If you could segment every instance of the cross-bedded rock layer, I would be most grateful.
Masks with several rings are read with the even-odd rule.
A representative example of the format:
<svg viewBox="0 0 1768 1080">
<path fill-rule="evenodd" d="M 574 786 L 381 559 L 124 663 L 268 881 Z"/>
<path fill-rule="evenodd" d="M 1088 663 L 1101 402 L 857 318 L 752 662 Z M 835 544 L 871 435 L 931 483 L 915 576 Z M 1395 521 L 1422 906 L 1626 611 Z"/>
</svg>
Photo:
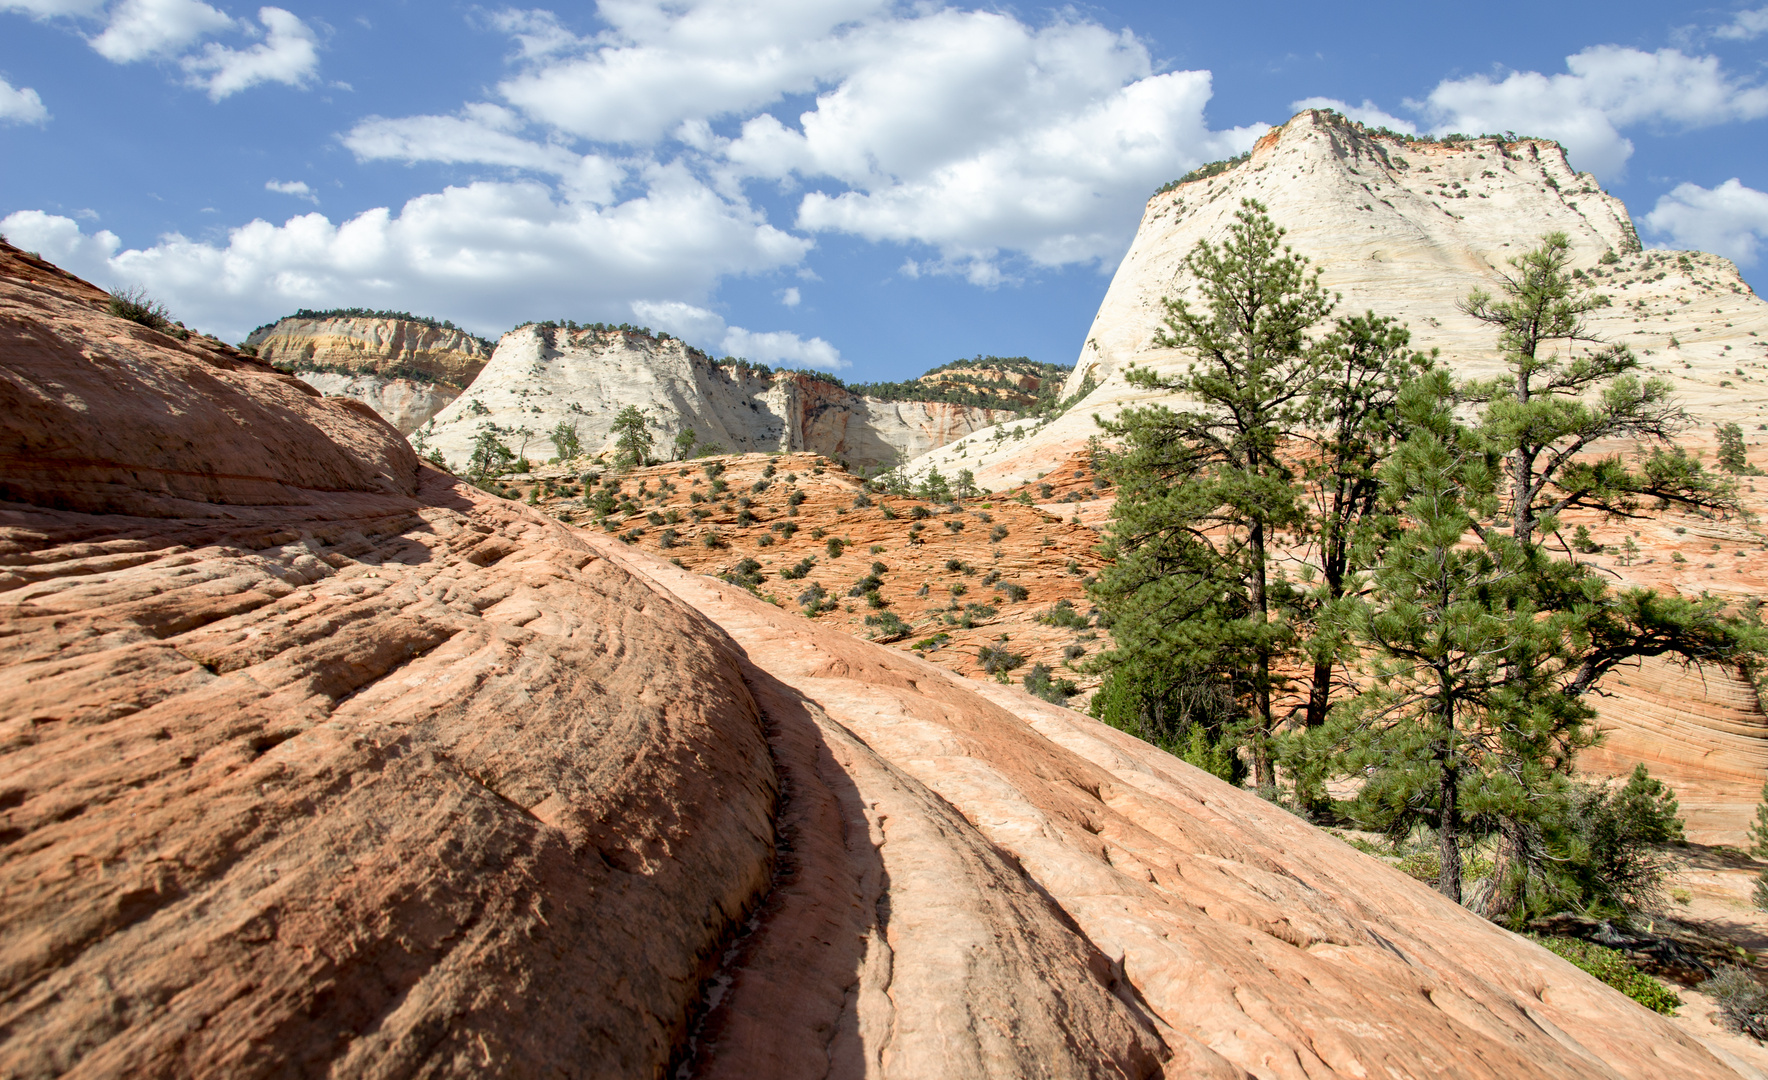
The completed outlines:
<svg viewBox="0 0 1768 1080">
<path fill-rule="evenodd" d="M 663 1076 L 676 1062 L 700 1076 L 1714 1077 L 1736 1075 L 1711 1049 L 1531 944 L 1496 928 L 1276 808 L 1114 731 L 1009 689 L 971 683 L 417 467 L 380 420 L 301 394 L 276 374 L 218 348 L 195 354 L 109 321 L 88 288 L 0 250 L 0 371 L 14 390 L 54 386 L 60 410 L 0 412 L 6 444 L 25 465 L 49 415 L 66 445 L 113 440 L 100 466 L 49 456 L 0 508 L 0 1073 L 15 1076 Z M 181 415 L 207 418 L 192 446 L 171 442 Z M 225 486 L 206 473 L 222 452 L 238 461 Z"/>
</svg>

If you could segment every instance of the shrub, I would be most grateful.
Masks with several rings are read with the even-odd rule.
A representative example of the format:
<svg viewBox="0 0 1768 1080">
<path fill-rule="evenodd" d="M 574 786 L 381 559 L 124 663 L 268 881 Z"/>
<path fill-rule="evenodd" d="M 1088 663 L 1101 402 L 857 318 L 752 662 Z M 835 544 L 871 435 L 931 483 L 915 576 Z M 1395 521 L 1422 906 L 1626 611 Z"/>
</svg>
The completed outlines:
<svg viewBox="0 0 1768 1080">
<path fill-rule="evenodd" d="M 676 529 L 670 528 L 664 528 L 658 538 L 660 548 L 666 550 L 671 549 L 677 546 L 679 535 Z"/>
<path fill-rule="evenodd" d="M 1053 704 L 1065 705 L 1067 699 L 1079 691 L 1074 682 L 1064 679 L 1053 679 L 1050 669 L 1040 661 L 1022 679 L 1022 684 L 1027 691 Z"/>
<path fill-rule="evenodd" d="M 839 538 L 831 537 L 827 541 L 825 548 L 827 553 L 830 558 L 838 558 L 842 555 L 844 548 L 844 541 Z"/>
<path fill-rule="evenodd" d="M 1006 538 L 1009 534 L 1008 528 L 1004 525 L 997 525 L 990 531 L 990 541 L 996 543 Z"/>
<path fill-rule="evenodd" d="M 140 288 L 132 287 L 112 294 L 108 304 L 108 310 L 110 314 L 162 332 L 170 331 L 173 326 L 169 311 Z"/>
<path fill-rule="evenodd" d="M 1759 1040 L 1768 1039 L 1768 995 L 1757 980 L 1746 970 L 1737 966 L 1727 966 L 1696 988 L 1713 999 L 1720 1009 L 1721 1022 L 1728 1029 L 1745 1033 Z"/>
<path fill-rule="evenodd" d="M 798 580 L 806 577 L 815 564 L 815 557 L 807 556 L 798 563 L 779 572 L 781 578 L 791 580 Z"/>
<path fill-rule="evenodd" d="M 1008 602 L 1018 603 L 1028 598 L 1029 592 L 1025 587 L 1017 583 L 1004 581 L 996 584 L 995 588 L 1003 594 Z"/>
<path fill-rule="evenodd" d="M 726 544 L 720 533 L 715 529 L 708 529 L 700 538 L 704 547 L 711 549 L 723 548 Z"/>
<path fill-rule="evenodd" d="M 991 675 L 1005 673 L 1023 665 L 1026 658 L 1022 655 L 1011 652 L 1004 646 L 983 645 L 978 651 L 978 661 L 983 671 Z"/>
<path fill-rule="evenodd" d="M 948 559 L 944 565 L 947 572 L 959 573 L 963 573 L 967 575 L 973 575 L 975 571 L 973 567 L 955 558 Z"/>
<path fill-rule="evenodd" d="M 800 595 L 797 600 L 806 616 L 814 618 L 825 612 L 835 610 L 839 605 L 837 600 L 828 594 L 827 590 L 818 583 L 814 583 Z"/>
<path fill-rule="evenodd" d="M 1071 601 L 1064 599 L 1058 601 L 1053 607 L 1043 614 L 1037 616 L 1036 621 L 1042 624 L 1065 628 L 1086 628 L 1089 624 L 1088 617 L 1077 611 Z"/>
<path fill-rule="evenodd" d="M 1574 938 L 1536 936 L 1534 940 L 1552 952 L 1648 1008 L 1665 1015 L 1672 1015 L 1682 1003 L 1676 994 L 1655 979 L 1641 971 L 1622 952 Z M 1745 979 L 1761 994 L 1760 987 L 1746 975 Z"/>
<path fill-rule="evenodd" d="M 1063 653 L 1064 659 L 1071 662 L 1086 655 L 1086 647 L 1079 644 L 1070 644 L 1064 648 Z"/>
<path fill-rule="evenodd" d="M 761 564 L 753 558 L 745 558 L 722 576 L 722 580 L 742 587 L 754 593 L 765 580 L 765 576 L 761 572 Z"/>
<path fill-rule="evenodd" d="M 924 505 L 920 504 L 916 504 L 910 508 L 910 518 L 915 521 L 920 521 L 932 516 L 932 512 Z"/>
<path fill-rule="evenodd" d="M 911 631 L 911 627 L 898 616 L 890 611 L 875 615 L 865 616 L 865 625 L 874 628 L 873 639 L 882 642 L 895 641 L 907 636 Z"/>
</svg>

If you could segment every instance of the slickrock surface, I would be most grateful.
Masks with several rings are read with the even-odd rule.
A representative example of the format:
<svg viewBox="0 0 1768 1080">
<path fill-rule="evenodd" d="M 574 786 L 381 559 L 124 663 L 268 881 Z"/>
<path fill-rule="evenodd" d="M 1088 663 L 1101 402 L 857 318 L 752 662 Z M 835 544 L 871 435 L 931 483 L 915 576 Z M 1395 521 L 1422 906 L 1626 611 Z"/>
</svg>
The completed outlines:
<svg viewBox="0 0 1768 1080">
<path fill-rule="evenodd" d="M 388 317 L 295 317 L 285 318 L 253 332 L 247 339 L 265 361 L 294 369 L 300 378 L 329 395 L 349 397 L 366 403 L 406 435 L 422 425 L 475 380 L 491 354 L 491 343 L 460 330 L 408 319 Z"/>
<path fill-rule="evenodd" d="M 1699 1041 L 1568 966 L 1256 798 L 1072 713 L 853 638 L 645 554 L 464 487 L 434 470 L 387 474 L 387 426 L 219 352 L 168 372 L 159 342 L 114 337 L 71 282 L 0 252 L 0 294 L 40 313 L 32 323 L 6 311 L 0 370 L 17 385 L 57 385 L 73 420 L 100 427 L 115 397 L 237 412 L 209 438 L 287 447 L 301 461 L 355 460 L 357 473 L 322 489 L 295 471 L 213 492 L 141 467 L 130 514 L 97 512 L 123 481 L 73 507 L 21 490 L 0 511 L 0 1073 L 10 1076 L 664 1076 L 676 1061 L 702 1076 L 1716 1077 L 1742 1075 Z M 8 445 L 28 445 L 38 413 L 0 411 Z M 156 365 L 116 367 L 125 339 Z"/>
<path fill-rule="evenodd" d="M 301 392 L 293 380 L 234 357 L 189 357 L 79 306 L 84 284 L 24 265 L 0 253 L 0 370 L 10 387 L 55 387 L 62 412 L 0 411 L 7 446 L 33 446 L 45 414 L 74 442 L 117 429 L 124 450 L 159 447 L 205 468 L 212 451 L 235 458 L 231 483 L 210 489 L 197 471 L 107 463 L 109 486 L 88 493 L 80 466 L 44 461 L 41 481 L 0 504 L 0 938 L 0 1074 L 8 1076 L 657 1075 L 679 1042 L 724 938 L 769 881 L 776 782 L 757 711 L 722 632 L 598 556 L 572 531 L 403 460 L 392 492 L 382 458 L 404 440 L 378 419 Z M 209 445 L 189 447 L 150 422 L 177 409 Z M 134 516 L 51 508 L 56 503 L 128 503 Z"/>
<path fill-rule="evenodd" d="M 344 399 L 321 400 L 316 391 L 214 340 L 194 336 L 186 341 L 104 313 L 107 294 L 5 244 L 0 247 L 0 412 L 7 436 L 0 444 L 0 497 L 72 509 L 177 516 L 215 516 L 209 502 L 254 505 L 301 501 L 301 490 L 413 493 L 417 462 L 408 444 L 365 407 Z"/>
<path fill-rule="evenodd" d="M 637 407 L 652 421 L 660 453 L 687 427 L 703 442 L 731 451 L 808 451 L 842 458 L 855 468 L 911 458 L 1011 415 L 1012 411 L 930 402 L 886 402 L 852 393 L 833 383 L 792 371 L 760 374 L 752 366 L 721 365 L 678 339 L 630 331 L 528 326 L 507 333 L 469 392 L 441 411 L 423 434 L 452 463 L 464 466 L 481 425 L 494 425 L 511 450 L 542 460 L 558 454 L 546 435 L 560 422 L 576 425 L 584 447 L 592 452 L 612 447 L 612 421 L 625 406 Z"/>
<path fill-rule="evenodd" d="M 1148 1058 L 1148 1027 L 1158 1034 L 1167 1077 L 1490 1077 L 1735 1075 L 1701 1043 L 1552 957 L 1268 804 L 1121 733 L 1008 688 L 973 682 L 785 613 L 741 591 L 594 538 L 602 551 L 690 602 L 734 637 L 768 720 L 785 796 L 783 876 L 721 974 L 719 999 L 697 1035 L 697 1075 L 1136 1075 Z M 1009 1011 L 983 977 L 1008 973 L 1031 942 L 1080 964 L 1095 947 L 1108 963 L 1087 965 L 1122 1005 L 1115 1010 L 1095 991 L 1052 1008 L 1039 987 Z M 1000 850 L 1073 927 L 1065 944 L 976 840 Z M 1082 1021 L 1095 1026 L 1090 1055 L 1013 1053 L 1019 1039 L 1069 1033 Z M 985 926 L 1012 911 L 1013 934 L 990 947 Z M 804 1043 L 827 1047 L 801 1065 Z"/>
</svg>

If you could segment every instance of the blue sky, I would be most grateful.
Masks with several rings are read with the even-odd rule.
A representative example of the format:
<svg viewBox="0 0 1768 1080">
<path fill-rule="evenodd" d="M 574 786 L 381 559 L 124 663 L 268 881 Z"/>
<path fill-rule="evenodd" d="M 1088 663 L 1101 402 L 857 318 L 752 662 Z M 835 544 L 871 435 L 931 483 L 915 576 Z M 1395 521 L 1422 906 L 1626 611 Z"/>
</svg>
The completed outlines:
<svg viewBox="0 0 1768 1080">
<path fill-rule="evenodd" d="M 1762 249 L 1768 230 L 1768 7 L 1733 5 L 1116 4 L 977 8 L 867 0 L 632 0 L 545 9 L 435 3 L 232 5 L 222 0 L 0 0 L 0 233 L 106 286 L 143 285 L 190 325 L 231 338 L 299 306 L 381 306 L 447 317 L 491 337 L 527 318 L 631 321 L 671 330 L 708 349 L 782 365 L 830 367 L 849 379 L 904 378 L 942 361 L 983 352 L 1071 363 L 1151 190 L 1200 162 L 1232 155 L 1306 101 L 1335 101 L 1359 118 L 1422 131 L 1514 131 L 1557 138 L 1630 207 L 1648 243 L 1706 248 L 1736 259 L 1754 285 L 1768 284 Z"/>
</svg>

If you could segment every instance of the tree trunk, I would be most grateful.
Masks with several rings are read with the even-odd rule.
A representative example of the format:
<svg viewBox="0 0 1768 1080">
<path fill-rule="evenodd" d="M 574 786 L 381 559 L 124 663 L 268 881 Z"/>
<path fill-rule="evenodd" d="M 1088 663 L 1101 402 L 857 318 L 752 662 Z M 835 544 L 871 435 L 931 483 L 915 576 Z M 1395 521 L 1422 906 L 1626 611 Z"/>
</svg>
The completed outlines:
<svg viewBox="0 0 1768 1080">
<path fill-rule="evenodd" d="M 1257 712 L 1256 731 L 1250 745 L 1255 786 L 1261 793 L 1275 789 L 1276 781 L 1268 743 L 1274 727 L 1271 688 L 1271 653 L 1267 644 L 1261 641 L 1256 650 L 1255 700 Z M 1250 580 L 1250 597 L 1254 620 L 1262 627 L 1268 622 L 1268 607 L 1266 591 L 1266 561 L 1264 523 L 1254 520 L 1249 533 L 1249 547 L 1252 557 Z"/>
<path fill-rule="evenodd" d="M 1440 866 L 1438 890 L 1458 905 L 1462 900 L 1462 860 L 1458 842 L 1459 826 L 1458 788 L 1459 772 L 1453 745 L 1453 704 L 1446 699 L 1442 705 L 1443 725 L 1442 738 L 1438 746 L 1438 757 L 1440 768 L 1439 846 Z"/>
<path fill-rule="evenodd" d="M 1324 724 L 1330 703 L 1330 693 L 1333 664 L 1328 660 L 1316 659 L 1312 670 L 1309 696 L 1304 723 L 1309 728 L 1315 728 Z"/>
</svg>

